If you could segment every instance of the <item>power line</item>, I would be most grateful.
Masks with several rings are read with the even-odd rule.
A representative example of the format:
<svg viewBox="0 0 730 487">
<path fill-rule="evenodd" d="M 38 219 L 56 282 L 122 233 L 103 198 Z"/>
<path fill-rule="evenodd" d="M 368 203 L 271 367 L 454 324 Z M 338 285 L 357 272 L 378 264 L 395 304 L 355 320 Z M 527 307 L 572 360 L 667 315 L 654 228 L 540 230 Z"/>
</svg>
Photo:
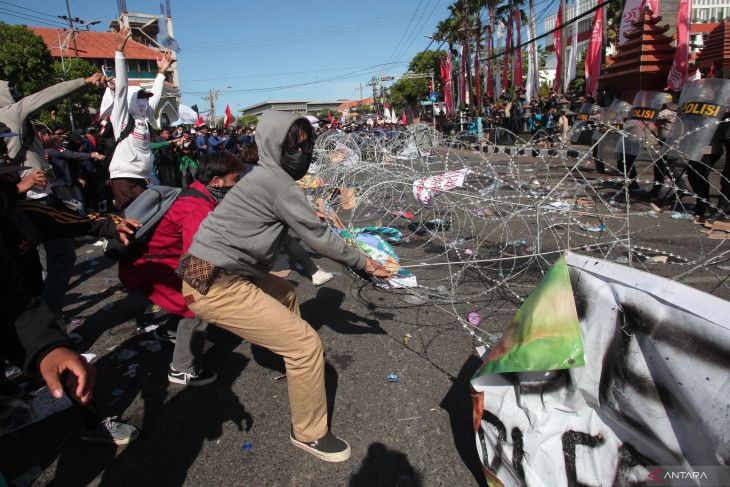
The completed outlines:
<svg viewBox="0 0 730 487">
<path fill-rule="evenodd" d="M 39 20 L 38 18 L 34 17 L 27 16 L 26 14 L 13 13 L 12 11 L 7 11 L 0 8 L 0 13 L 8 16 L 21 19 L 35 23 L 56 28 L 61 28 L 66 27 L 59 23 L 57 24 L 50 23 L 43 20 Z"/>
<path fill-rule="evenodd" d="M 30 12 L 42 15 L 42 16 L 49 17 L 54 20 L 56 19 L 56 16 L 49 14 L 48 13 L 36 10 L 20 5 L 5 1 L 1 0 L 0 1 L 0 3 L 4 4 Z"/>
</svg>

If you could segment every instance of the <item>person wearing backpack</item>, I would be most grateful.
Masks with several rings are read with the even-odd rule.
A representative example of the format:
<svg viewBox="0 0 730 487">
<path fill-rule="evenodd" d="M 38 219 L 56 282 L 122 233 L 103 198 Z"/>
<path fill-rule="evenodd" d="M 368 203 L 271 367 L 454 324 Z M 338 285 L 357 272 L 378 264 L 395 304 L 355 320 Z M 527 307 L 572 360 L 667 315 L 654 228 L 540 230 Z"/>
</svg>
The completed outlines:
<svg viewBox="0 0 730 487">
<path fill-rule="evenodd" d="M 141 256 L 133 260 L 119 260 L 119 276 L 122 283 L 131 291 L 140 292 L 165 311 L 181 317 L 175 334 L 157 329 L 156 337 L 176 343 L 172 359 L 168 372 L 169 382 L 192 386 L 203 386 L 216 380 L 217 374 L 201 367 L 200 360 L 203 354 L 204 339 L 207 322 L 197 318 L 187 306 L 181 291 L 183 281 L 174 273 L 181 255 L 187 251 L 200 224 L 220 202 L 231 187 L 240 179 L 244 166 L 242 161 L 230 153 L 222 152 L 204 157 L 199 164 L 197 174 L 198 179 L 179 195 L 159 221 L 150 238 L 144 243 L 138 243 Z"/>
<path fill-rule="evenodd" d="M 174 61 L 169 51 L 157 61 L 158 71 L 151 93 L 139 87 L 128 87 L 127 63 L 123 52 L 131 33 L 130 27 L 124 26 L 116 35 L 115 73 L 116 77 L 115 84 L 114 103 L 111 114 L 111 121 L 117 141 L 115 150 L 110 165 L 110 184 L 114 197 L 116 210 L 121 210 L 125 208 L 146 189 L 153 172 L 154 157 L 150 147 L 150 134 L 149 121 L 154 119 L 154 112 L 160 100 L 167 70 Z M 128 127 L 133 124 L 133 129 Z"/>
</svg>

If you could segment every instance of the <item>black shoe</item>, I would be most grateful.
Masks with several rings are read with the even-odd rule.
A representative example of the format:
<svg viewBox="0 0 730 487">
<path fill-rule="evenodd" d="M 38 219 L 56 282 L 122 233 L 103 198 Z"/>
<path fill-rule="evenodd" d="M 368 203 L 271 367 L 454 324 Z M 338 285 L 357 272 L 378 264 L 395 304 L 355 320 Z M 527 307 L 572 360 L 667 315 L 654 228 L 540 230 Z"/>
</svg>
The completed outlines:
<svg viewBox="0 0 730 487">
<path fill-rule="evenodd" d="M 168 381 L 172 383 L 181 384 L 187 386 L 201 386 L 209 384 L 213 382 L 217 379 L 217 375 L 214 371 L 203 369 L 189 373 L 176 371 L 171 364 L 168 371 Z"/>
<path fill-rule="evenodd" d="M 176 330 L 172 330 L 168 328 L 164 327 L 159 327 L 153 331 L 153 336 L 160 341 L 166 341 L 172 343 L 176 343 Z"/>
<path fill-rule="evenodd" d="M 293 433 L 290 435 L 291 443 L 322 460 L 330 462 L 343 462 L 350 458 L 351 454 L 351 449 L 348 443 L 338 438 L 329 431 L 325 436 L 317 440 L 310 442 L 302 442 L 293 437 Z"/>
</svg>

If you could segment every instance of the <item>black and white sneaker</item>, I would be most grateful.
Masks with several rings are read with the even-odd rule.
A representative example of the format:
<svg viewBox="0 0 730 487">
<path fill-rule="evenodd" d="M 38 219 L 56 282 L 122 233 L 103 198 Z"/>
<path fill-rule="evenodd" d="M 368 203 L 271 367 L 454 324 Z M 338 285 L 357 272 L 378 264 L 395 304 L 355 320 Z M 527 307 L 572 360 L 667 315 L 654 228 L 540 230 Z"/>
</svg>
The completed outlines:
<svg viewBox="0 0 730 487">
<path fill-rule="evenodd" d="M 190 373 L 182 372 L 176 370 L 170 365 L 168 372 L 168 381 L 172 383 L 181 384 L 187 386 L 201 386 L 209 384 L 213 382 L 217 379 L 217 375 L 215 371 L 203 369 L 197 370 Z"/>
<path fill-rule="evenodd" d="M 125 445 L 135 440 L 138 436 L 139 432 L 133 425 L 121 422 L 117 416 L 104 418 L 94 429 L 88 430 L 83 430 L 81 436 L 81 440 L 86 442 L 111 444 L 120 445 Z"/>
<path fill-rule="evenodd" d="M 325 436 L 317 440 L 310 442 L 302 442 L 293 437 L 293 433 L 290 435 L 291 443 L 297 447 L 302 449 L 320 459 L 329 462 L 343 462 L 350 458 L 351 454 L 351 449 L 348 443 L 338 438 L 329 431 Z"/>
</svg>

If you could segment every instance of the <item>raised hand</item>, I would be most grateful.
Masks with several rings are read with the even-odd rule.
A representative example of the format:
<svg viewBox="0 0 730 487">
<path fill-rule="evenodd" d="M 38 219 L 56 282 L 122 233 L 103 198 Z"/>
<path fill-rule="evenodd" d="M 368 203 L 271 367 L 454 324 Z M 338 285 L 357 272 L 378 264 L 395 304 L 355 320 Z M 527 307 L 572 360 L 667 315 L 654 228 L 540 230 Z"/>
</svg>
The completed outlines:
<svg viewBox="0 0 730 487">
<path fill-rule="evenodd" d="M 128 40 L 131 36 L 131 28 L 125 24 L 115 35 L 116 51 L 123 52 L 125 47 Z"/>
<path fill-rule="evenodd" d="M 105 86 L 107 79 L 101 72 L 97 72 L 92 75 L 84 79 L 86 85 L 100 87 Z"/>
<path fill-rule="evenodd" d="M 157 59 L 158 73 L 164 74 L 175 61 L 172 57 L 172 51 L 167 51 L 162 57 Z"/>
</svg>

